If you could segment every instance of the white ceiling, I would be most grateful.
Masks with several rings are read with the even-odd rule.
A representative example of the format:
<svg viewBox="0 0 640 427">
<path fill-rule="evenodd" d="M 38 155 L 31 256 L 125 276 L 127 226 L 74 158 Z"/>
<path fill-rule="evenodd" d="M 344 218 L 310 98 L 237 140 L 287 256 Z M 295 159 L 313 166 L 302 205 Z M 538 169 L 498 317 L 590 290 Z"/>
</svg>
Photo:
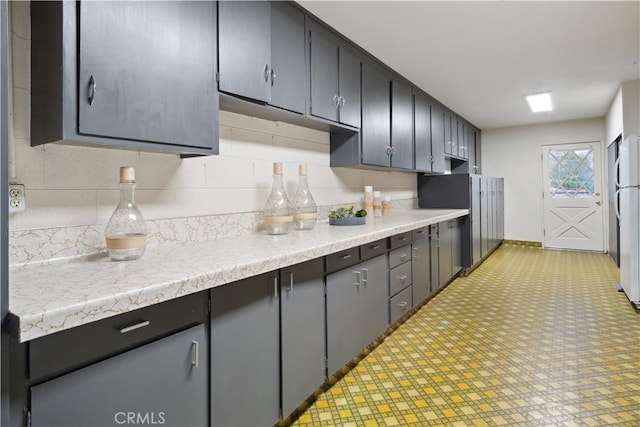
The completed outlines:
<svg viewBox="0 0 640 427">
<path fill-rule="evenodd" d="M 497 1 L 297 1 L 300 5 L 410 80 L 416 85 L 480 128 L 491 128 L 605 116 L 621 81 L 640 79 L 640 2 L 549 1 L 545 2 Z M 554 112 L 531 114 L 524 99 L 524 94 L 553 90 Z"/>
</svg>

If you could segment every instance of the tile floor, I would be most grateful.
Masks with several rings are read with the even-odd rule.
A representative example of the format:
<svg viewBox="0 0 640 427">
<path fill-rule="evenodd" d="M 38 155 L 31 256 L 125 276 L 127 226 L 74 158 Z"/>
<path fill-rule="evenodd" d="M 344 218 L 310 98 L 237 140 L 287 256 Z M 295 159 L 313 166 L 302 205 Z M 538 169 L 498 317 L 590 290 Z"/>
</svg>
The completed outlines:
<svg viewBox="0 0 640 427">
<path fill-rule="evenodd" d="M 430 301 L 347 374 L 321 395 L 295 422 L 295 426 L 501 426 L 592 426 L 615 425 L 640 426 L 640 315 L 630 304 L 623 293 L 616 292 L 617 270 L 607 255 L 544 250 L 538 248 L 504 245 L 467 277 L 459 278 Z"/>
</svg>

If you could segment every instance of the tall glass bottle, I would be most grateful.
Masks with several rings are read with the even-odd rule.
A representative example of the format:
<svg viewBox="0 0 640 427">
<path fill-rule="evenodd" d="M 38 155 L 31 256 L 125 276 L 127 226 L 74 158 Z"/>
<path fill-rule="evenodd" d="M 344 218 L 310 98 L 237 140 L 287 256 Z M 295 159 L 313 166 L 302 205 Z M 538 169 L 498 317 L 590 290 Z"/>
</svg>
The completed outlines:
<svg viewBox="0 0 640 427">
<path fill-rule="evenodd" d="M 317 220 L 317 207 L 309 189 L 307 177 L 307 166 L 302 164 L 299 167 L 299 178 L 298 187 L 293 202 L 293 208 L 294 214 L 293 218 L 294 224 L 294 228 L 298 230 L 310 230 L 314 228 Z"/>
<path fill-rule="evenodd" d="M 276 235 L 287 234 L 293 221 L 293 216 L 291 206 L 285 190 L 282 173 L 282 163 L 276 161 L 273 165 L 273 182 L 272 189 L 264 208 L 263 215 L 263 219 L 266 231 L 269 234 Z"/>
<path fill-rule="evenodd" d="M 118 205 L 107 224 L 105 231 L 106 243 L 110 258 L 115 261 L 121 261 L 138 259 L 142 256 L 145 250 L 147 242 L 147 228 L 143 217 L 136 205 L 134 199 L 134 190 L 136 185 L 135 176 L 135 171 L 133 167 L 120 167 L 120 200 Z"/>
</svg>

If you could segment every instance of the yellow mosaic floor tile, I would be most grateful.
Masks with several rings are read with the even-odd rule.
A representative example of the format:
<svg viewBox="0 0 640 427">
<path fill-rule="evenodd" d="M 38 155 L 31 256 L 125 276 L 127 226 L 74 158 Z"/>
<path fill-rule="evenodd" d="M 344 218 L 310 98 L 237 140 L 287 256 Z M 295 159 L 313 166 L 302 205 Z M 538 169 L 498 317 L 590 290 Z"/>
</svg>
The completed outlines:
<svg viewBox="0 0 640 427">
<path fill-rule="evenodd" d="M 600 426 L 605 425 L 640 426 L 640 315 L 616 288 L 619 273 L 607 255 L 547 250 L 533 247 L 504 245 L 468 276 L 458 278 L 419 310 L 313 404 L 293 424 L 297 426 L 392 426 L 397 425 L 444 426 Z"/>
</svg>

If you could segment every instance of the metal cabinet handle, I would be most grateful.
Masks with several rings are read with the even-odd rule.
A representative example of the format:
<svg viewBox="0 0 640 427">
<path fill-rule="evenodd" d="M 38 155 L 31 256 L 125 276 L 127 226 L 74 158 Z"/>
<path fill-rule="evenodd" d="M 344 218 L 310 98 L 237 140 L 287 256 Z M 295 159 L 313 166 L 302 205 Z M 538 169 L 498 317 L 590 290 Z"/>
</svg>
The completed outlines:
<svg viewBox="0 0 640 427">
<path fill-rule="evenodd" d="M 264 74 L 265 82 L 268 82 L 270 78 L 271 74 L 269 65 L 267 64 L 266 63 L 264 70 Z"/>
<path fill-rule="evenodd" d="M 358 289 L 362 281 L 362 275 L 361 271 L 354 271 L 356 277 L 356 281 L 354 283 Z"/>
<path fill-rule="evenodd" d="M 340 108 L 343 108 L 345 105 L 346 101 L 344 97 L 342 96 L 340 96 Z"/>
<path fill-rule="evenodd" d="M 428 162 L 431 164 L 435 163 L 434 162 L 434 160 L 433 156 L 428 156 Z"/>
<path fill-rule="evenodd" d="M 389 147 L 386 147 L 386 153 L 388 156 L 392 156 L 393 152 L 393 148 L 391 146 L 387 146 Z"/>
<path fill-rule="evenodd" d="M 273 282 L 273 294 L 274 298 L 278 298 L 279 295 L 278 290 L 278 277 L 274 277 L 276 276 L 272 277 L 271 278 Z"/>
<path fill-rule="evenodd" d="M 96 82 L 93 75 L 91 75 L 89 81 L 89 94 L 88 99 L 89 105 L 92 105 L 96 94 L 97 92 L 97 87 Z"/>
<path fill-rule="evenodd" d="M 289 286 L 288 291 L 289 293 L 293 292 L 294 280 L 294 274 L 293 272 L 289 272 Z"/>
<path fill-rule="evenodd" d="M 273 68 L 272 68 L 270 73 L 271 81 L 271 86 L 274 86 L 275 81 L 277 77 L 276 73 L 275 73 Z"/>
<path fill-rule="evenodd" d="M 148 326 L 150 323 L 150 321 L 143 321 L 136 324 L 126 327 L 120 329 L 120 333 L 123 334 L 138 329 Z"/>
<path fill-rule="evenodd" d="M 398 257 L 402 260 L 406 259 L 407 255 L 406 253 L 401 253 L 403 254 L 399 254 Z"/>
<path fill-rule="evenodd" d="M 192 344 L 192 354 L 193 356 L 191 364 L 194 368 L 198 368 L 199 366 L 199 342 L 193 339 Z"/>
<path fill-rule="evenodd" d="M 368 269 L 364 268 L 361 269 L 362 273 L 362 281 L 361 279 L 362 284 L 366 287 L 368 279 Z"/>
<path fill-rule="evenodd" d="M 413 258 L 416 259 L 418 258 L 418 248 L 415 248 L 414 246 L 413 250 L 413 254 L 414 252 Z"/>
<path fill-rule="evenodd" d="M 333 102 L 336 108 L 339 108 L 340 104 L 340 96 L 336 94 L 335 94 L 333 98 Z"/>
<path fill-rule="evenodd" d="M 399 240 L 404 241 L 405 241 L 409 238 L 406 236 L 402 236 L 404 237 L 400 237 Z"/>
<path fill-rule="evenodd" d="M 374 246 L 370 246 L 370 249 L 375 250 L 377 250 L 381 248 L 381 245 L 376 245 Z"/>
<path fill-rule="evenodd" d="M 347 254 L 340 257 L 344 260 L 351 258 L 352 255 L 351 254 Z"/>
<path fill-rule="evenodd" d="M 404 283 L 407 280 L 408 276 L 406 275 L 402 275 L 397 277 L 400 281 Z"/>
<path fill-rule="evenodd" d="M 402 307 L 402 308 L 406 307 L 408 303 L 406 302 L 408 301 L 403 301 L 398 303 L 397 302 L 397 306 Z"/>
</svg>

